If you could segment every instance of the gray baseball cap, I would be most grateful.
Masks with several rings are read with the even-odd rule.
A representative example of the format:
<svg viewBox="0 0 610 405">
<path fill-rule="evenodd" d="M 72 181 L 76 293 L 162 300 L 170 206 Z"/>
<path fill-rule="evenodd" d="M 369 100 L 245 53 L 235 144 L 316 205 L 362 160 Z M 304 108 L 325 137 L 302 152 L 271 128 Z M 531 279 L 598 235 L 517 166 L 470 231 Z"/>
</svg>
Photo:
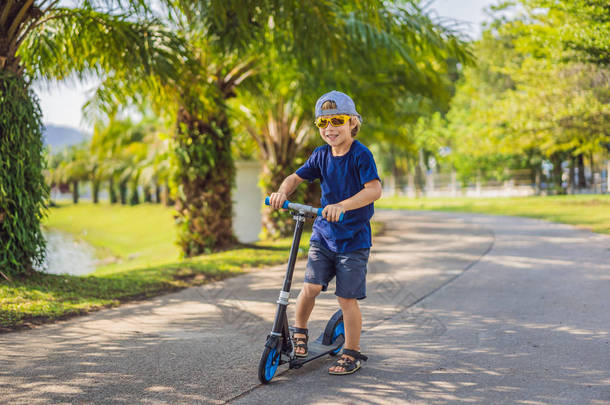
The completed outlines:
<svg viewBox="0 0 610 405">
<path fill-rule="evenodd" d="M 315 119 L 322 115 L 330 115 L 345 114 L 355 116 L 362 122 L 362 119 L 360 115 L 356 110 L 353 100 L 347 94 L 334 90 L 321 96 L 317 101 L 315 107 Z M 324 103 L 330 100 L 334 101 L 337 106 L 337 108 L 329 110 L 322 110 L 321 107 Z"/>
</svg>

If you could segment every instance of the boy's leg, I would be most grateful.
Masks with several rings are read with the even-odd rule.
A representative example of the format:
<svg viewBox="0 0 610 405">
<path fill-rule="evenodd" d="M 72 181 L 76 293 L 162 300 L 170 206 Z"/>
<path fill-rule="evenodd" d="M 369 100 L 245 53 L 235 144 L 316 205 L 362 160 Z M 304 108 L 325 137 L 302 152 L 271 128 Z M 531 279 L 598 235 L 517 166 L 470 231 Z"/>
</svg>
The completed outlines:
<svg viewBox="0 0 610 405">
<path fill-rule="evenodd" d="M 338 297 L 338 300 L 343 313 L 343 317 L 345 329 L 345 343 L 344 347 L 351 350 L 360 351 L 360 340 L 362 325 L 362 316 L 357 299 L 353 298 L 344 298 Z"/>
<path fill-rule="evenodd" d="M 343 318 L 345 329 L 345 341 L 344 348 L 360 352 L 360 338 L 362 326 L 362 317 L 358 302 L 358 299 L 362 299 L 366 298 L 366 279 L 367 267 L 370 251 L 368 248 L 358 249 L 358 250 L 337 255 L 336 265 L 337 289 L 336 294 L 343 313 Z M 346 371 L 344 367 L 340 366 L 334 366 L 329 369 L 330 372 L 342 372 Z M 342 357 L 347 357 L 356 360 L 351 356 L 342 353 Z"/>
<path fill-rule="evenodd" d="M 362 326 L 362 318 L 361 313 L 357 299 L 353 298 L 345 298 L 337 297 L 343 313 L 343 318 L 345 329 L 345 341 L 344 348 L 353 350 L 360 351 L 360 338 Z M 345 371 L 345 368 L 340 366 L 333 366 L 328 370 L 332 372 L 341 372 Z M 344 354 L 343 356 L 353 358 Z"/>
<path fill-rule="evenodd" d="M 326 290 L 328 283 L 334 275 L 334 265 L 332 259 L 332 252 L 326 250 L 313 240 L 309 248 L 307 265 L 305 274 L 303 287 L 297 299 L 296 308 L 296 315 L 295 326 L 299 328 L 307 328 L 307 323 L 315 304 L 315 299 L 320 292 Z M 301 354 L 305 353 L 305 348 L 299 348 L 294 350 L 296 354 Z M 294 338 L 305 338 L 305 334 L 295 333 Z"/>
<path fill-rule="evenodd" d="M 295 326 L 301 328 L 306 328 L 308 320 L 315 305 L 315 299 L 321 291 L 323 286 L 321 285 L 313 284 L 305 282 L 301 291 L 297 299 L 296 308 L 296 319 Z"/>
<path fill-rule="evenodd" d="M 323 287 L 322 285 L 314 284 L 305 282 L 301 291 L 297 299 L 296 308 L 296 317 L 295 326 L 299 328 L 307 328 L 308 320 L 315 305 L 315 299 L 321 291 Z M 305 352 L 304 348 L 297 348 L 295 350 L 297 354 L 301 354 Z M 305 338 L 305 334 L 295 333 L 294 338 L 300 337 Z"/>
</svg>

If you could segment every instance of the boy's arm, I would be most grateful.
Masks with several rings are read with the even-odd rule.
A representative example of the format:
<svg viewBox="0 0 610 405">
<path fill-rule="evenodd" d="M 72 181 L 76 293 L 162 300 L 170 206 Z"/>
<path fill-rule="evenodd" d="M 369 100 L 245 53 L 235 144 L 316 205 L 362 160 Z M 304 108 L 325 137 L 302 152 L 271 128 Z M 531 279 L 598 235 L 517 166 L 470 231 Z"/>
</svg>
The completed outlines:
<svg viewBox="0 0 610 405">
<path fill-rule="evenodd" d="M 284 202 L 296 189 L 304 180 L 295 173 L 293 173 L 284 179 L 279 188 L 277 192 L 271 194 L 270 199 L 270 204 L 273 208 L 277 209 L 281 208 Z"/>
<path fill-rule="evenodd" d="M 353 196 L 336 204 L 327 205 L 323 211 L 323 216 L 329 221 L 334 222 L 338 221 L 340 214 L 346 211 L 354 210 L 370 204 L 380 198 L 382 193 L 382 188 L 379 180 L 375 179 L 364 184 L 364 188 L 359 192 Z"/>
</svg>

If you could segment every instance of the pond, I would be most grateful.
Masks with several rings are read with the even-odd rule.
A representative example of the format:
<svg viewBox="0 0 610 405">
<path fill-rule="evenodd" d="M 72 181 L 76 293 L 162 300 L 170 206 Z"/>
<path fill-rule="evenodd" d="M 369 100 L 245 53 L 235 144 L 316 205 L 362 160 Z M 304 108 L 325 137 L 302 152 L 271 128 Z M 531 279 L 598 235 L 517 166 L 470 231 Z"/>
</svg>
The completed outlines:
<svg viewBox="0 0 610 405">
<path fill-rule="evenodd" d="M 43 232 L 47 243 L 47 252 L 46 259 L 41 268 L 37 268 L 37 270 L 53 274 L 58 274 L 83 275 L 91 273 L 96 269 L 97 261 L 94 248 L 86 243 L 75 239 L 69 234 L 54 230 L 46 230 Z"/>
</svg>

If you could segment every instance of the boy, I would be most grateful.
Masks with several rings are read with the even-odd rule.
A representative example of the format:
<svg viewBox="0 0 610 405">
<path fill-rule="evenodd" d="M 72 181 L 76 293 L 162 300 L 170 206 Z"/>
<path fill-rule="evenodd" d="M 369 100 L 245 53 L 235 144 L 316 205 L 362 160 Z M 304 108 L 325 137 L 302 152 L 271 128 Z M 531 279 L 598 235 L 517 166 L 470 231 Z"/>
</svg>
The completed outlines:
<svg viewBox="0 0 610 405">
<path fill-rule="evenodd" d="M 355 139 L 361 124 L 361 119 L 351 98 L 345 94 L 337 91 L 331 91 L 318 99 L 315 108 L 316 125 L 322 138 L 328 144 L 316 148 L 305 164 L 283 181 L 277 192 L 270 195 L 270 205 L 277 210 L 303 180 L 313 181 L 320 178 L 322 191 L 321 202 L 323 213 L 314 222 L 303 289 L 297 298 L 296 311 L 296 323 L 293 336 L 296 356 L 306 357 L 308 337 L 307 322 L 315 304 L 315 298 L 322 291 L 326 291 L 329 282 L 336 276 L 336 294 L 343 313 L 346 340 L 342 354 L 329 369 L 330 374 L 340 375 L 353 373 L 361 367 L 361 360 L 368 360 L 360 351 L 359 343 L 362 323 L 362 318 L 357 300 L 366 298 L 366 274 L 371 242 L 371 230 L 369 221 L 373 214 L 373 202 L 381 197 L 381 184 L 372 154 L 364 145 Z M 345 213 L 342 221 L 338 222 L 341 213 Z"/>
</svg>

